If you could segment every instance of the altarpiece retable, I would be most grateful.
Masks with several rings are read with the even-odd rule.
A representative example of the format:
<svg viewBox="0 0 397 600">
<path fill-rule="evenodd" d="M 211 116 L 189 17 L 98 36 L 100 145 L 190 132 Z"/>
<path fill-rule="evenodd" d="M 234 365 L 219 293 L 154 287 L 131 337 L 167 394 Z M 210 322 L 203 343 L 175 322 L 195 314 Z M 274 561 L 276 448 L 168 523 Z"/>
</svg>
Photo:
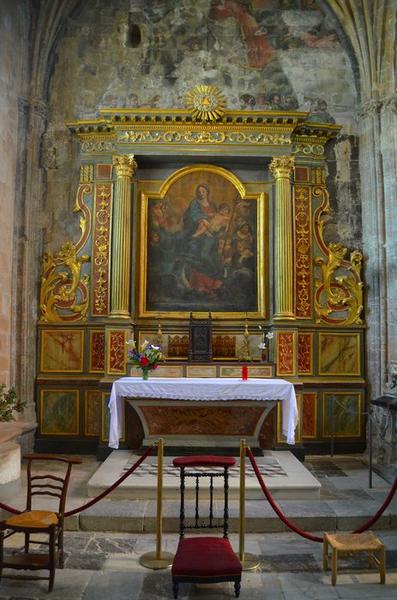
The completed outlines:
<svg viewBox="0 0 397 600">
<path fill-rule="evenodd" d="M 79 150 L 80 181 L 76 181 L 75 212 L 79 214 L 81 231 L 79 240 L 65 240 L 58 251 L 43 255 L 40 300 L 37 400 L 39 420 L 38 447 L 43 449 L 94 448 L 107 441 L 109 421 L 107 406 L 112 381 L 127 374 L 126 340 L 161 342 L 166 361 L 156 371 L 164 377 L 235 377 L 241 375 L 241 363 L 250 359 L 248 369 L 250 377 L 281 377 L 295 384 L 299 412 L 298 441 L 312 452 L 328 447 L 331 434 L 341 449 L 356 451 L 364 446 L 365 378 L 362 349 L 364 344 L 362 262 L 361 252 L 344 248 L 338 241 L 326 242 L 324 235 L 330 204 L 326 181 L 326 145 L 340 130 L 339 125 L 308 122 L 307 113 L 275 111 L 227 111 L 221 91 L 209 86 L 197 86 L 190 92 L 189 107 L 178 110 L 143 109 L 100 109 L 98 119 L 66 123 Z M 205 320 L 211 312 L 211 352 L 204 362 L 191 359 L 189 319 Z M 279 414 L 272 412 L 264 423 L 259 438 L 264 445 L 280 446 L 284 443 Z M 125 426 L 121 441 L 125 446 L 139 444 L 139 433 L 129 407 L 125 406 Z M 264 331 L 274 334 L 264 353 L 258 346 L 264 341 Z"/>
</svg>

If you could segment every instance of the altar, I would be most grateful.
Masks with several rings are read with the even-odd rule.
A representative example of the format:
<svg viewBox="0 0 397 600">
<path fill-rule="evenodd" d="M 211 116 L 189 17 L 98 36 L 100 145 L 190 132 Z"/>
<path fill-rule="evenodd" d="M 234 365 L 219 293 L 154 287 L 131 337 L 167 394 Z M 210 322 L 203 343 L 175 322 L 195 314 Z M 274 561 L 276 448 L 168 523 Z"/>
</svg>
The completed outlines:
<svg viewBox="0 0 397 600">
<path fill-rule="evenodd" d="M 190 446 L 204 449 L 217 446 L 237 448 L 241 438 L 245 438 L 248 444 L 253 448 L 259 448 L 258 436 L 265 417 L 277 401 L 281 401 L 282 413 L 282 429 L 288 444 L 294 444 L 298 415 L 296 397 L 293 384 L 282 379 L 251 379 L 244 381 L 240 379 L 202 378 L 155 378 L 145 381 L 138 377 L 123 377 L 113 382 L 109 403 L 110 418 L 109 447 L 118 449 L 122 428 L 122 398 L 131 404 L 140 418 L 144 433 L 143 447 L 150 445 L 161 436 L 167 444 L 174 446 Z"/>
</svg>

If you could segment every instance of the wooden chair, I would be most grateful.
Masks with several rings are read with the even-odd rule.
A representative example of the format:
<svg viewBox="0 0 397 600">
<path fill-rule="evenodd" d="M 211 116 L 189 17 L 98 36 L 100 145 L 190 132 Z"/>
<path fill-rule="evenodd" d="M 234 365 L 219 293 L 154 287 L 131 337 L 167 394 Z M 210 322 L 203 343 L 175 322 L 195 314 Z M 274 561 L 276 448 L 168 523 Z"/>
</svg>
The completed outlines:
<svg viewBox="0 0 397 600">
<path fill-rule="evenodd" d="M 333 586 L 336 586 L 337 574 L 337 563 L 339 555 L 347 555 L 361 553 L 365 553 L 368 557 L 369 566 L 371 567 L 374 562 L 378 565 L 381 585 L 385 583 L 385 566 L 386 558 L 385 547 L 383 543 L 377 538 L 373 532 L 370 531 L 358 534 L 350 533 L 334 533 L 336 534 L 325 533 L 323 543 L 323 566 L 324 570 L 328 570 L 328 551 L 329 545 L 332 549 L 332 572 L 331 581 Z"/>
<path fill-rule="evenodd" d="M 174 598 L 178 598 L 179 584 L 184 582 L 189 583 L 213 583 L 230 581 L 234 583 L 235 597 L 240 595 L 242 566 L 231 546 L 228 536 L 228 469 L 235 464 L 235 458 L 226 456 L 187 456 L 175 458 L 173 464 L 180 469 L 180 539 L 171 570 L 172 575 Z M 219 527 L 214 516 L 214 478 L 223 477 L 224 483 L 223 489 L 224 505 L 222 525 L 224 537 L 206 536 L 200 536 L 185 538 L 185 529 L 192 529 L 215 528 Z M 185 481 L 186 477 L 195 478 L 195 515 L 192 525 L 187 525 L 185 521 Z M 209 514 L 208 521 L 201 520 L 199 513 L 199 499 L 200 481 L 204 478 L 209 479 Z M 193 469 L 198 467 L 205 467 L 205 471 Z"/>
<path fill-rule="evenodd" d="M 1 581 L 3 568 L 23 570 L 34 570 L 49 569 L 49 577 L 35 576 L 16 576 L 6 575 L 2 576 L 14 579 L 40 579 L 49 580 L 49 592 L 53 590 L 56 564 L 62 569 L 64 565 L 63 546 L 63 534 L 65 505 L 67 492 L 72 466 L 81 463 L 81 459 L 57 456 L 48 454 L 29 454 L 24 456 L 27 461 L 27 498 L 25 511 L 20 514 L 12 516 L 0 522 L 0 579 Z M 4 540 L 17 533 L 24 533 L 24 553 L 4 557 Z M 33 496 L 51 496 L 59 499 L 57 511 L 39 510 L 32 510 L 32 502 Z M 60 475 L 43 474 L 41 470 L 35 475 L 41 461 L 51 461 L 55 464 L 63 463 L 65 467 Z M 30 553 L 30 544 L 48 545 L 48 553 Z M 48 534 L 48 541 L 34 540 L 30 539 L 33 534 Z"/>
</svg>

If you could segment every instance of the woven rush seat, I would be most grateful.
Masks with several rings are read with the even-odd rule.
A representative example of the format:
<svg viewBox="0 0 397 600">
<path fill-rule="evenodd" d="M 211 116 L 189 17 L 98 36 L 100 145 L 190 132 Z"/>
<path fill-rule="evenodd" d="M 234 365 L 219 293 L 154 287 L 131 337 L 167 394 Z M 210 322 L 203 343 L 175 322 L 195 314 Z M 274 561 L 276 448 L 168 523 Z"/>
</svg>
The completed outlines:
<svg viewBox="0 0 397 600">
<path fill-rule="evenodd" d="M 383 543 L 372 531 L 357 534 L 351 533 L 325 533 L 323 547 L 323 567 L 326 571 L 328 567 L 328 547 L 332 547 L 332 585 L 336 585 L 337 573 L 337 561 L 339 555 L 344 555 L 360 553 L 362 552 L 367 553 L 368 559 L 369 567 L 373 566 L 374 561 L 378 565 L 381 585 L 385 583 L 385 547 Z"/>
<path fill-rule="evenodd" d="M 19 576 L 23 579 L 48 580 L 48 591 L 52 592 L 54 584 L 56 567 L 64 568 L 63 534 L 64 530 L 64 518 L 66 498 L 71 473 L 72 465 L 81 464 L 81 458 L 33 453 L 23 456 L 27 461 L 27 486 L 25 511 L 19 514 L 8 517 L 0 522 L 0 577 L 17 579 L 18 575 L 3 574 L 3 569 L 10 569 L 26 571 L 38 571 L 49 570 L 48 577 L 39 573 Z M 23 533 L 24 539 L 24 551 L 11 556 L 4 552 L 6 540 L 14 535 Z M 33 506 L 38 497 L 49 497 L 57 500 L 57 510 L 43 510 L 38 506 Z M 44 549 L 38 553 L 32 551 L 32 545 L 38 545 Z M 56 474 L 48 471 L 48 463 L 56 466 Z"/>
<path fill-rule="evenodd" d="M 182 538 L 179 542 L 177 550 L 171 571 L 173 576 L 211 579 L 232 576 L 241 576 L 242 569 L 241 564 L 233 550 L 228 539 L 206 536 L 200 537 Z"/>
<path fill-rule="evenodd" d="M 367 532 L 359 534 L 349 533 L 326 534 L 329 543 L 338 550 L 347 552 L 352 551 L 373 551 L 380 550 L 385 545 L 371 532 Z"/>
<path fill-rule="evenodd" d="M 16 527 L 37 529 L 46 528 L 51 525 L 58 525 L 58 516 L 53 512 L 41 510 L 34 510 L 32 511 L 27 511 L 9 518 L 5 520 L 5 526 L 17 528 Z"/>
</svg>

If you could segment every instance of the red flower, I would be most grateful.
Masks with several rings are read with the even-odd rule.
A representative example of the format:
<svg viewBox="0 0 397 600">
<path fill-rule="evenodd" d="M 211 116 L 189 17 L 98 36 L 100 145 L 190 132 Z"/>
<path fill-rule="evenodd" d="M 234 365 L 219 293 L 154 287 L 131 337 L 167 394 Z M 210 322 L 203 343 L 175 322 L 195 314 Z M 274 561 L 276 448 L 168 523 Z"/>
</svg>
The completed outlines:
<svg viewBox="0 0 397 600">
<path fill-rule="evenodd" d="M 147 357 L 145 356 L 141 356 L 139 360 L 140 365 L 143 367 L 145 367 L 149 365 L 149 361 Z"/>
<path fill-rule="evenodd" d="M 153 366 L 153 369 L 157 369 L 158 368 L 158 364 L 155 363 Z"/>
</svg>

